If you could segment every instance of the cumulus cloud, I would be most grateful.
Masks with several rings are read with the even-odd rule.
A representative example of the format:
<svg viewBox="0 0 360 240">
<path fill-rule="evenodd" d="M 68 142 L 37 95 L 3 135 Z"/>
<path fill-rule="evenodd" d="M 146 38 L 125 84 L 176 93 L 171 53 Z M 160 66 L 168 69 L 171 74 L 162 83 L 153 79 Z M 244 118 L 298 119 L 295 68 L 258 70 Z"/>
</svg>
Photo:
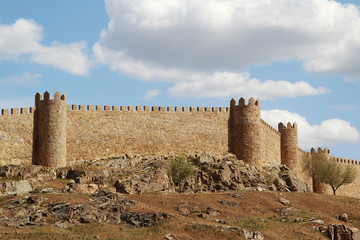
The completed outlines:
<svg viewBox="0 0 360 240">
<path fill-rule="evenodd" d="M 302 81 L 293 83 L 285 80 L 279 81 L 270 80 L 262 81 L 255 78 L 251 78 L 248 72 L 244 72 L 238 73 L 226 71 L 220 72 L 221 71 L 210 72 L 198 71 L 175 68 L 164 68 L 150 62 L 146 63 L 128 58 L 124 52 L 114 52 L 96 43 L 93 48 L 98 60 L 109 65 L 111 70 L 127 74 L 138 79 L 146 81 L 161 81 L 174 83 L 174 86 L 169 89 L 168 94 L 173 97 L 178 98 L 202 98 L 206 97 L 217 98 L 221 98 L 234 96 L 255 97 L 260 97 L 263 99 L 270 99 L 284 97 L 293 97 L 323 94 L 330 92 L 330 90 L 324 87 L 315 88 L 306 82 Z"/>
<path fill-rule="evenodd" d="M 43 32 L 42 27 L 32 20 L 20 19 L 10 25 L 0 24 L 0 60 L 13 61 L 18 61 L 24 58 L 39 64 L 51 66 L 55 68 L 60 69 L 75 75 L 88 75 L 91 64 L 87 57 L 86 48 L 86 42 L 81 42 L 66 44 L 55 42 L 49 46 L 45 46 L 40 43 L 43 37 L 42 32 Z"/>
<path fill-rule="evenodd" d="M 161 93 L 160 89 L 151 89 L 153 90 L 148 90 L 143 98 L 144 99 L 148 100 L 153 98 L 161 94 Z"/>
<path fill-rule="evenodd" d="M 323 147 L 330 146 L 345 142 L 357 142 L 360 138 L 360 134 L 357 129 L 348 122 L 344 120 L 338 119 L 330 119 L 323 121 L 318 125 L 313 125 L 308 122 L 306 118 L 296 113 L 293 113 L 286 110 L 281 110 L 276 109 L 272 110 L 262 110 L 261 115 L 264 120 L 277 129 L 278 123 L 281 122 L 285 123 L 290 122 L 296 122 L 298 126 L 298 136 L 299 146 L 304 149 L 308 149 L 312 147 Z"/>
<path fill-rule="evenodd" d="M 293 83 L 286 81 L 278 81 L 268 80 L 263 82 L 255 78 L 251 78 L 247 72 L 241 73 L 240 74 L 228 72 L 216 72 L 212 75 L 202 75 L 190 76 L 194 81 L 181 81 L 177 83 L 171 88 L 169 90 L 169 94 L 174 97 L 180 98 L 181 97 L 195 97 L 199 98 L 208 97 L 227 98 L 233 96 L 242 96 L 248 98 L 253 97 L 265 99 L 270 99 L 284 97 L 294 97 L 308 95 L 315 95 L 328 93 L 330 90 L 323 87 L 315 88 L 311 86 L 307 82 L 301 81 Z"/>
<path fill-rule="evenodd" d="M 24 72 L 22 75 L 16 76 L 12 76 L 4 78 L 0 78 L 0 85 L 7 85 L 26 86 L 31 86 L 39 84 L 39 80 L 42 76 L 41 74 L 37 73 L 33 74 L 28 72 Z"/>
<path fill-rule="evenodd" d="M 359 59 L 360 53 L 360 11 L 352 4 L 343 5 L 334 1 L 323 0 L 287 1 L 279 0 L 271 1 L 263 0 L 254 2 L 249 0 L 202 0 L 198 1 L 184 0 L 105 0 L 106 6 L 110 21 L 106 30 L 102 31 L 100 39 L 92 48 L 98 61 L 109 65 L 111 70 L 127 74 L 141 80 L 174 82 L 174 87 L 169 90 L 171 96 L 203 97 L 193 91 L 182 91 L 189 89 L 203 91 L 204 96 L 224 96 L 227 90 L 241 94 L 253 91 L 250 95 L 262 94 L 263 89 L 271 85 L 270 93 L 265 92 L 262 98 L 286 97 L 321 94 L 326 92 L 326 88 L 315 88 L 304 82 L 292 82 L 290 78 L 283 81 L 262 80 L 251 78 L 242 86 L 246 68 L 253 65 L 261 65 L 276 61 L 296 60 L 302 63 L 305 70 L 321 75 L 340 75 L 349 81 L 360 77 Z M 218 79 L 219 75 L 232 75 L 232 80 L 227 79 L 223 81 Z M 222 87 L 218 89 L 209 89 L 220 84 Z"/>
<path fill-rule="evenodd" d="M 111 19 L 106 30 L 102 31 L 100 40 L 93 48 L 96 56 L 99 61 L 110 65 L 112 70 L 128 73 L 143 80 L 156 79 L 160 81 L 168 81 L 174 75 L 189 73 L 204 73 L 211 75 L 218 71 L 242 73 L 245 68 L 251 65 L 261 65 L 277 60 L 284 60 L 294 59 L 302 62 L 305 70 L 322 75 L 340 75 L 347 79 L 357 79 L 360 75 L 359 61 L 360 51 L 360 16 L 358 8 L 350 4 L 343 5 L 335 1 L 321 0 L 291 1 L 278 0 L 272 1 L 263 0 L 259 1 L 243 0 L 201 0 L 197 1 L 187 0 L 105 0 L 107 13 Z M 132 69 L 141 69 L 145 71 L 137 71 Z"/>
<path fill-rule="evenodd" d="M 260 97 L 263 99 L 270 99 L 282 97 L 292 97 L 323 94 L 328 93 L 330 90 L 323 87 L 315 88 L 303 81 L 293 83 L 288 81 L 276 81 L 270 80 L 262 81 L 255 78 L 251 78 L 248 72 L 235 73 L 226 71 L 220 72 L 221 71 L 210 72 L 198 71 L 175 68 L 167 68 L 161 67 L 151 62 L 147 63 L 131 59 L 122 51 L 112 51 L 98 43 L 94 45 L 93 49 L 99 61 L 109 64 L 111 70 L 120 72 L 145 81 L 162 81 L 174 83 L 174 86 L 169 89 L 168 94 L 175 98 L 202 98 L 206 97 L 221 98 L 236 96 L 251 97 Z"/>
</svg>

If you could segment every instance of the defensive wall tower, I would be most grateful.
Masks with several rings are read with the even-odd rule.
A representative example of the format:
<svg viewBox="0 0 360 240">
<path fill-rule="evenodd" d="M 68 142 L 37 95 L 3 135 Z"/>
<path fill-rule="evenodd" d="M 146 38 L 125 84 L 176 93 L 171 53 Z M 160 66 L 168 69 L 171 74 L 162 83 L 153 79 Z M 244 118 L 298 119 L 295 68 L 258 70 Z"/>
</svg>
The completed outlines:
<svg viewBox="0 0 360 240">
<path fill-rule="evenodd" d="M 247 106 L 244 98 L 240 98 L 238 106 L 233 98 L 230 103 L 229 135 L 229 150 L 237 156 L 237 158 L 256 166 L 261 167 L 261 132 L 260 109 L 260 100 L 256 100 L 256 101 L 252 98 L 250 98 Z"/>
<path fill-rule="evenodd" d="M 318 179 L 314 178 L 313 181 L 313 192 L 322 193 L 324 193 L 326 190 L 326 185 L 316 180 Z M 313 148 L 312 147 L 310 153 L 311 155 L 318 154 L 323 154 L 327 157 L 326 158 L 330 159 L 331 157 L 330 153 L 330 149 L 326 148 L 325 147 L 323 151 L 320 147 L 317 150 L 317 151 Z"/>
<path fill-rule="evenodd" d="M 45 91 L 44 98 L 40 92 L 35 95 L 34 130 L 33 133 L 33 149 L 32 164 L 53 167 L 62 167 L 66 166 L 66 129 L 67 111 L 66 94 L 61 95 L 58 91 L 54 95 L 54 100 L 50 99 L 50 93 Z"/>
<path fill-rule="evenodd" d="M 297 168 L 298 158 L 298 141 L 297 128 L 297 124 L 295 123 L 291 124 L 289 121 L 286 127 L 281 121 L 278 125 L 278 131 L 279 131 L 281 135 L 280 134 L 281 143 L 280 141 L 281 155 L 281 163 L 287 165 L 291 170 L 295 170 Z"/>
</svg>

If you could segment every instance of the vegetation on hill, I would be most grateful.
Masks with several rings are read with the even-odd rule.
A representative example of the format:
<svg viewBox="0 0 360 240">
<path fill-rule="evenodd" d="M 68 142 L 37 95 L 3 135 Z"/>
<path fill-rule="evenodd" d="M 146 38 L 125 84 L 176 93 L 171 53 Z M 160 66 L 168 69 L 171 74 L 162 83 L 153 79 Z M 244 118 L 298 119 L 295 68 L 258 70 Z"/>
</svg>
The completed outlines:
<svg viewBox="0 0 360 240">
<path fill-rule="evenodd" d="M 304 169 L 311 177 L 313 182 L 313 186 L 314 192 L 318 191 L 316 182 L 320 182 L 326 184 L 330 186 L 335 196 L 337 190 L 342 186 L 348 184 L 353 183 L 357 177 L 357 172 L 353 165 L 344 165 L 335 161 L 335 160 L 331 159 L 321 152 L 313 153 L 304 157 Z"/>
<path fill-rule="evenodd" d="M 170 166 L 170 174 L 171 178 L 174 183 L 178 188 L 179 191 L 181 191 L 181 187 L 184 181 L 193 175 L 195 170 L 193 165 L 189 162 L 182 156 L 178 156 L 178 157 L 171 159 Z"/>
</svg>

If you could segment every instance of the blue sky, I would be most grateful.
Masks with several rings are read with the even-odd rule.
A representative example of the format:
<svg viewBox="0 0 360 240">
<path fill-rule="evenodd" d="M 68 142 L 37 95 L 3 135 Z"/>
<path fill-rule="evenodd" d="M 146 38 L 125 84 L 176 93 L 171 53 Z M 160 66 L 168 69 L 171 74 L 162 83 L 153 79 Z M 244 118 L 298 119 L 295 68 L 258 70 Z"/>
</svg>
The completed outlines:
<svg viewBox="0 0 360 240">
<path fill-rule="evenodd" d="M 247 0 L 131 0 L 79 0 L 75 1 L 23 0 L 5 0 L 0 2 L 0 108 L 23 107 L 33 106 L 35 92 L 54 91 L 67 92 L 69 104 L 177 106 L 228 106 L 231 98 L 252 97 L 261 98 L 262 118 L 277 128 L 277 122 L 297 121 L 299 129 L 299 144 L 305 151 L 312 147 L 328 147 L 335 156 L 360 159 L 360 122 L 360 81 L 360 1 L 292 0 L 255 1 Z"/>
</svg>

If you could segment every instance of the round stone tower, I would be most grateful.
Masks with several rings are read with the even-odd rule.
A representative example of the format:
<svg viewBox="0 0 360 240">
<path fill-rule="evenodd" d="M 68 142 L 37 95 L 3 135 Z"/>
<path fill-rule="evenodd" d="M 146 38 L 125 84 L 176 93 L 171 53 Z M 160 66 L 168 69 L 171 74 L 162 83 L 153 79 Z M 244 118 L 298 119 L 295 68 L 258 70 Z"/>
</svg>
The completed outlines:
<svg viewBox="0 0 360 240">
<path fill-rule="evenodd" d="M 33 151 L 32 164 L 53 167 L 62 167 L 66 166 L 66 127 L 67 111 L 66 94 L 60 95 L 59 91 L 54 94 L 54 99 L 51 101 L 49 92 L 44 92 L 44 100 L 41 93 L 37 93 L 35 97 L 34 125 L 33 140 Z"/>
<path fill-rule="evenodd" d="M 255 100 L 251 97 L 247 106 L 244 98 L 240 98 L 238 106 L 233 98 L 230 103 L 229 140 L 230 138 L 229 150 L 236 155 L 238 159 L 242 160 L 256 166 L 261 167 L 261 132 L 260 109 L 260 100 Z"/>
<path fill-rule="evenodd" d="M 287 165 L 292 171 L 296 170 L 298 162 L 298 140 L 297 129 L 297 125 L 295 122 L 292 126 L 290 122 L 285 127 L 283 123 L 278 123 L 278 131 L 280 132 L 281 136 L 281 163 Z"/>
</svg>

